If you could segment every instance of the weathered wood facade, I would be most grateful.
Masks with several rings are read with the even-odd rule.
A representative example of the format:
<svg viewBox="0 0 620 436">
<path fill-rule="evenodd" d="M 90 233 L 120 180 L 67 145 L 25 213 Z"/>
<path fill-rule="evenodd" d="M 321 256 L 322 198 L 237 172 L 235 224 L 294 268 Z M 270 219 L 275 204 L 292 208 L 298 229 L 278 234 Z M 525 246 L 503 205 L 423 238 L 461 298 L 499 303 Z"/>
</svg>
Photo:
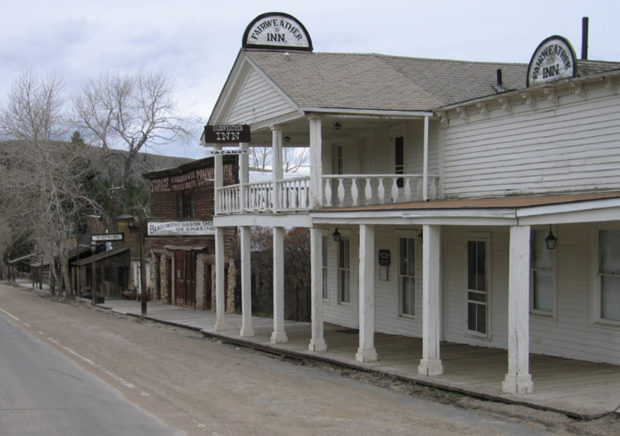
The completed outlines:
<svg viewBox="0 0 620 436">
<path fill-rule="evenodd" d="M 215 241 L 212 223 L 214 212 L 214 158 L 205 158 L 175 168 L 143 174 L 150 181 L 151 205 L 151 216 L 147 224 L 147 235 L 145 244 L 150 266 L 150 286 L 151 298 L 165 303 L 200 309 L 215 310 L 214 284 L 215 280 Z M 224 234 L 226 301 L 226 308 L 230 311 L 234 310 L 235 304 L 234 292 L 236 271 L 233 257 L 236 229 L 230 228 Z M 223 163 L 224 180 L 226 184 L 238 183 L 238 156 L 227 156 Z"/>
</svg>

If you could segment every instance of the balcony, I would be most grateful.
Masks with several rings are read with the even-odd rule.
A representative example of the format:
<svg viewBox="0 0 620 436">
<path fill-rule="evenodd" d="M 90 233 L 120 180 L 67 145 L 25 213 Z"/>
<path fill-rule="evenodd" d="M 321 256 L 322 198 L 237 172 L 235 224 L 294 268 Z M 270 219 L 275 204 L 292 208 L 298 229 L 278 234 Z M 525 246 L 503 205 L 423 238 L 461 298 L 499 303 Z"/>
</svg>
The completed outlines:
<svg viewBox="0 0 620 436">
<path fill-rule="evenodd" d="M 322 207 L 342 207 L 374 205 L 419 201 L 423 201 L 423 175 L 399 174 L 378 175 L 374 174 L 349 174 L 345 175 L 323 175 L 322 180 Z M 221 215 L 247 213 L 303 212 L 311 209 L 310 194 L 310 176 L 280 180 L 275 185 L 271 182 L 249 183 L 244 185 L 244 194 L 242 199 L 241 185 L 230 185 L 217 189 L 216 214 Z M 428 176 L 428 199 L 437 199 L 439 176 Z"/>
</svg>

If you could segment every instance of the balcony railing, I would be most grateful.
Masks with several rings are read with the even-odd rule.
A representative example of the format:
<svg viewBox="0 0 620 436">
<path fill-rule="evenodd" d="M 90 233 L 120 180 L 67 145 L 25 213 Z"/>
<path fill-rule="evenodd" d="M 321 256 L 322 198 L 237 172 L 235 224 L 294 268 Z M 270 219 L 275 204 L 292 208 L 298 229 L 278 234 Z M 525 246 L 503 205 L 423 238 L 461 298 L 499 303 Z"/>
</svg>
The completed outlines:
<svg viewBox="0 0 620 436">
<path fill-rule="evenodd" d="M 323 207 L 341 207 L 385 204 L 402 202 L 419 201 L 423 200 L 423 179 L 421 175 L 407 175 L 346 174 L 348 175 L 324 175 L 322 185 Z M 217 190 L 216 207 L 216 214 L 229 214 L 245 212 L 289 212 L 306 211 L 310 209 L 310 177 L 300 177 L 277 181 L 275 195 L 272 182 L 249 183 L 245 185 L 245 199 L 241 197 L 240 184 L 222 187 Z M 428 196 L 432 199 L 437 198 L 439 177 L 431 175 L 428 179 Z"/>
</svg>

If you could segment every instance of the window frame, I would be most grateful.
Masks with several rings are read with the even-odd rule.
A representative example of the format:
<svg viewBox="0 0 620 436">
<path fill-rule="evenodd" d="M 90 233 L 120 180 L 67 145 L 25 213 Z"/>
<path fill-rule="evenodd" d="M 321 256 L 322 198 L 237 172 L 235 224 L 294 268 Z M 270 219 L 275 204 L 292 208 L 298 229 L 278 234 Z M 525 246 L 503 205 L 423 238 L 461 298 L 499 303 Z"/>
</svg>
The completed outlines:
<svg viewBox="0 0 620 436">
<path fill-rule="evenodd" d="M 533 266 L 534 244 L 534 238 L 535 232 L 540 232 L 545 238 L 548 232 L 547 228 L 536 228 L 532 227 L 530 237 L 530 311 L 531 314 L 543 317 L 549 317 L 553 319 L 557 319 L 557 284 L 558 280 L 557 269 L 557 247 L 553 250 L 548 250 L 545 245 L 544 249 L 550 251 L 551 261 L 552 265 L 551 269 L 537 268 Z M 551 291 L 552 308 L 550 311 L 542 309 L 538 309 L 534 307 L 535 301 L 535 284 L 534 277 L 536 271 L 544 271 L 551 272 L 553 283 Z M 555 231 L 557 236 L 559 231 L 557 228 Z"/>
<path fill-rule="evenodd" d="M 491 234 L 486 232 L 478 232 L 476 233 L 466 233 L 464 237 L 464 255 L 463 260 L 464 266 L 464 297 L 465 299 L 464 312 L 465 335 L 476 338 L 490 340 L 492 335 L 492 302 L 491 298 L 492 288 L 492 276 L 491 261 L 492 245 Z M 486 300 L 484 304 L 486 308 L 485 313 L 485 333 L 469 329 L 469 306 L 470 302 L 469 293 L 469 256 L 468 243 L 473 242 L 485 242 L 485 294 Z M 472 303 L 480 303 L 473 300 Z M 480 292 L 478 289 L 472 291 Z"/>
<path fill-rule="evenodd" d="M 338 304 L 347 305 L 351 305 L 351 251 L 351 236 L 348 232 L 346 233 L 342 232 L 340 241 L 337 242 L 337 284 L 338 296 L 337 298 Z M 348 262 L 348 266 L 341 266 L 341 255 L 342 245 L 346 240 L 348 243 L 348 253 L 347 258 Z M 343 297 L 344 291 L 343 286 L 342 273 L 346 273 L 347 277 L 347 294 L 348 298 L 346 301 Z"/>
<path fill-rule="evenodd" d="M 620 273 L 616 274 L 604 273 L 600 273 L 600 231 L 616 231 L 620 232 L 620 226 L 611 226 L 597 226 L 592 233 L 592 257 L 593 283 L 592 310 L 591 315 L 593 323 L 610 327 L 620 327 L 620 320 L 607 319 L 602 317 L 602 287 L 601 283 L 604 276 L 620 277 Z"/>
<path fill-rule="evenodd" d="M 397 274 L 398 280 L 397 284 L 398 290 L 398 316 L 409 319 L 416 319 L 417 310 L 419 306 L 418 301 L 419 294 L 418 289 L 418 260 L 419 244 L 417 235 L 415 231 L 403 232 L 397 232 L 397 245 L 398 255 Z M 413 310 L 409 313 L 404 313 L 403 302 L 404 295 L 403 282 L 403 276 L 401 268 L 403 264 L 402 257 L 401 244 L 403 239 L 406 240 L 411 240 L 413 243 L 413 275 L 406 275 L 406 277 L 413 279 Z"/>
</svg>

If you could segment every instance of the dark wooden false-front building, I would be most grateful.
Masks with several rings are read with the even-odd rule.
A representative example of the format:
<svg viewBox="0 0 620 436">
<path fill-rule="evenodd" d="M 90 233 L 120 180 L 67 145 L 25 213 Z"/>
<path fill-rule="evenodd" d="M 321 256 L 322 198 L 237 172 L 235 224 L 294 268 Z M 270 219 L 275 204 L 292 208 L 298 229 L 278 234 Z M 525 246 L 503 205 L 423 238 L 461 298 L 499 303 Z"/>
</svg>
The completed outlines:
<svg viewBox="0 0 620 436">
<path fill-rule="evenodd" d="M 200 309 L 215 310 L 215 230 L 213 225 L 214 203 L 214 157 L 207 157 L 175 168 L 147 173 L 142 176 L 150 181 L 151 215 L 147 223 L 147 235 L 145 239 L 145 247 L 150 265 L 150 293 L 152 299 L 163 303 Z M 226 311 L 233 311 L 235 303 L 234 293 L 236 272 L 234 258 L 235 229 L 231 228 L 224 232 L 225 266 Z M 224 185 L 238 184 L 238 155 L 223 156 L 223 179 Z"/>
</svg>

